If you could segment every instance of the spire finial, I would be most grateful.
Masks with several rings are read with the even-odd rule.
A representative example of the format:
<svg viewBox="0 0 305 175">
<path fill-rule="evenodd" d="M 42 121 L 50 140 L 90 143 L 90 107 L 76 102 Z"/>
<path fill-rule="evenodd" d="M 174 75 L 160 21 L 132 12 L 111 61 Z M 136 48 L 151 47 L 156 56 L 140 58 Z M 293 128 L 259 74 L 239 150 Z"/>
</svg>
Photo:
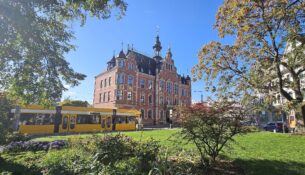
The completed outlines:
<svg viewBox="0 0 305 175">
<path fill-rule="evenodd" d="M 172 58 L 171 46 L 170 48 L 169 46 L 167 53 L 167 58 Z"/>
<path fill-rule="evenodd" d="M 153 48 L 155 52 L 155 55 L 158 56 L 160 56 L 160 52 L 162 48 L 161 43 L 159 39 L 159 35 L 157 35 L 156 37 L 155 46 L 154 44 Z"/>
<path fill-rule="evenodd" d="M 157 37 L 159 34 L 159 32 L 160 28 L 158 24 L 156 27 L 156 31 Z"/>
<path fill-rule="evenodd" d="M 124 44 L 122 40 L 121 45 L 123 51 L 123 46 Z"/>
</svg>

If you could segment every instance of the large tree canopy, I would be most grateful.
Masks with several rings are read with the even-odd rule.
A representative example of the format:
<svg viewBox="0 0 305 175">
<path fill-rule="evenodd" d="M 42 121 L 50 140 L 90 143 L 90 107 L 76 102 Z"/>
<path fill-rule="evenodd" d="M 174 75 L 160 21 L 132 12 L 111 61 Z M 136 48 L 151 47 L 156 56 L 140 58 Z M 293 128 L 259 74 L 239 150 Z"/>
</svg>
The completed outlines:
<svg viewBox="0 0 305 175">
<path fill-rule="evenodd" d="M 70 21 L 77 20 L 81 20 L 81 25 L 83 25 L 87 16 L 88 15 L 103 19 L 109 18 L 113 9 L 117 11 L 118 17 L 122 17 L 126 11 L 127 5 L 123 0 L 0 0 L 0 63 L 0 91 L 6 91 L 13 97 L 24 103 L 29 103 L 50 104 L 62 97 L 62 93 L 65 89 L 64 84 L 74 86 L 78 85 L 80 80 L 83 80 L 86 76 L 73 70 L 65 59 L 64 55 L 75 48 L 70 41 L 74 38 L 73 33 L 68 26 Z"/>
<path fill-rule="evenodd" d="M 213 41 L 202 48 L 199 53 L 199 62 L 193 69 L 193 74 L 195 79 L 200 79 L 204 78 L 207 82 L 208 87 L 221 93 L 241 94 L 245 97 L 254 96 L 258 94 L 274 95 L 274 93 L 278 93 L 288 101 L 294 104 L 301 104 L 304 99 L 305 89 L 301 88 L 301 80 L 304 76 L 305 68 L 305 4 L 304 0 L 225 0 L 223 4 L 219 9 L 216 16 L 216 22 L 215 27 L 218 31 L 220 37 L 232 36 L 236 38 L 234 44 L 230 45 L 223 45 L 219 42 Z M 304 121 L 305 119 L 305 113 L 303 112 Z M 215 83 L 215 79 L 220 80 Z"/>
</svg>

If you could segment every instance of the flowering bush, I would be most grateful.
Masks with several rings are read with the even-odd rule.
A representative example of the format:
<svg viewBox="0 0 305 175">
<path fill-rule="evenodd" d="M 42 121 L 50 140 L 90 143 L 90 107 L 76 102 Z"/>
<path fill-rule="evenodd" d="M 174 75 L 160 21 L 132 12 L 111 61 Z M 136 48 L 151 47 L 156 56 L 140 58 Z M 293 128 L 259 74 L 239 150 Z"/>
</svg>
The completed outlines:
<svg viewBox="0 0 305 175">
<path fill-rule="evenodd" d="M 60 149 L 66 146 L 68 142 L 60 140 L 58 141 L 49 142 L 45 141 L 22 141 L 12 142 L 4 147 L 4 151 L 7 152 L 16 152 L 31 151 L 35 151 L 33 152 L 40 151 L 46 151 L 49 149 Z"/>
</svg>

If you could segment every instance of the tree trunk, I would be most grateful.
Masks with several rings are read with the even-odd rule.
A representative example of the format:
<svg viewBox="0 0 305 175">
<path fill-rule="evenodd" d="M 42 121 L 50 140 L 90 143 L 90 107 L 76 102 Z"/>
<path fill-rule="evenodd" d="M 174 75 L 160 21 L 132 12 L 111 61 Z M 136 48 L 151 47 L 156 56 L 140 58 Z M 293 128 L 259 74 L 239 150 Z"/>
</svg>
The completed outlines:
<svg viewBox="0 0 305 175">
<path fill-rule="evenodd" d="M 303 120 L 303 126 L 305 126 L 305 106 L 304 104 L 301 108 L 301 112 Z"/>
</svg>

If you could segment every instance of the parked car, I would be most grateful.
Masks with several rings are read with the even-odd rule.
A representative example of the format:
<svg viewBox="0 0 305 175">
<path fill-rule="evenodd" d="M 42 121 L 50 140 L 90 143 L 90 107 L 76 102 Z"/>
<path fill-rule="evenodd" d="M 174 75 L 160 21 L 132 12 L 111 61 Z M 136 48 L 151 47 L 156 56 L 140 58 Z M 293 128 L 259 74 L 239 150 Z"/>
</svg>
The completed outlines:
<svg viewBox="0 0 305 175">
<path fill-rule="evenodd" d="M 276 132 L 283 132 L 283 124 L 284 126 L 284 131 L 287 132 L 288 132 L 288 128 L 286 124 L 287 123 L 279 122 L 270 122 L 265 126 L 262 128 L 266 131 L 271 131 L 272 133 L 275 129 Z"/>
</svg>

